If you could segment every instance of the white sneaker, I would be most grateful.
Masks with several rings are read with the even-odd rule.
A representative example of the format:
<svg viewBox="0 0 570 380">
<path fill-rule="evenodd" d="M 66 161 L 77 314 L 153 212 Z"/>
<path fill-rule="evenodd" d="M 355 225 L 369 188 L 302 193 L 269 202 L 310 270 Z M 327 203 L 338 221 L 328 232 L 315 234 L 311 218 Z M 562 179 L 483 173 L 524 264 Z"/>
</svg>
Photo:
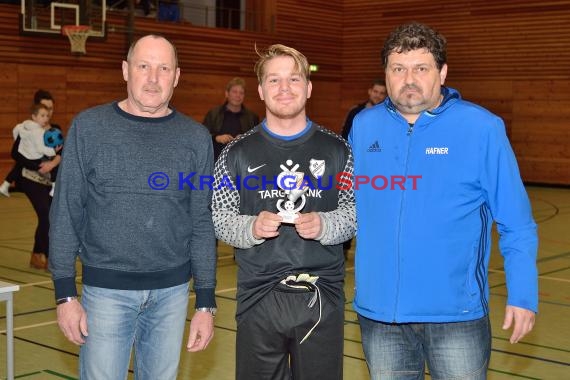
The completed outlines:
<svg viewBox="0 0 570 380">
<path fill-rule="evenodd" d="M 10 183 L 6 181 L 4 181 L 0 186 L 0 193 L 5 196 L 8 197 L 10 197 L 9 189 L 10 185 Z"/>
</svg>

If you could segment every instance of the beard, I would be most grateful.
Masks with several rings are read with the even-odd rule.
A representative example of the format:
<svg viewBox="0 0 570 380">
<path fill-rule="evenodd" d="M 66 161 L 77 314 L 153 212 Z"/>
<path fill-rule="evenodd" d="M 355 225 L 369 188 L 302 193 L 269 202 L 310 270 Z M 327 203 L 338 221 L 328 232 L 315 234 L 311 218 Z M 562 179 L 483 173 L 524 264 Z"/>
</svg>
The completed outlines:
<svg viewBox="0 0 570 380">
<path fill-rule="evenodd" d="M 399 95 L 394 103 L 397 107 L 399 109 L 408 113 L 420 113 L 427 109 L 428 109 L 427 99 L 424 98 L 423 90 L 419 87 L 413 84 L 404 86 L 399 92 Z M 405 93 L 410 90 L 414 92 L 408 93 Z"/>
</svg>

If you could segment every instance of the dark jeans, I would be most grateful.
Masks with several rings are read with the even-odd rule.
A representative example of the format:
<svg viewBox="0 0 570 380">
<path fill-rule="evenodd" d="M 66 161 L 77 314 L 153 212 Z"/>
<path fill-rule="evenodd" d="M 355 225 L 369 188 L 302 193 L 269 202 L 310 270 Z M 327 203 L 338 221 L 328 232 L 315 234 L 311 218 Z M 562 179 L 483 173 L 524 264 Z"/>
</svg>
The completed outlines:
<svg viewBox="0 0 570 380">
<path fill-rule="evenodd" d="M 372 380 L 424 380 L 425 366 L 426 361 L 432 380 L 448 379 L 479 380 L 485 380 L 489 363 L 491 348 L 491 330 L 488 316 L 472 321 L 448 323 L 384 323 L 371 320 L 359 315 L 363 347 Z"/>
<path fill-rule="evenodd" d="M 49 194 L 51 187 L 26 179 L 28 178 L 20 177 L 18 183 L 21 190 L 29 199 L 33 207 L 38 219 L 38 224 L 35 233 L 33 253 L 44 253 L 47 257 L 49 254 L 49 230 L 50 226 L 49 221 L 49 212 L 52 198 Z"/>
</svg>

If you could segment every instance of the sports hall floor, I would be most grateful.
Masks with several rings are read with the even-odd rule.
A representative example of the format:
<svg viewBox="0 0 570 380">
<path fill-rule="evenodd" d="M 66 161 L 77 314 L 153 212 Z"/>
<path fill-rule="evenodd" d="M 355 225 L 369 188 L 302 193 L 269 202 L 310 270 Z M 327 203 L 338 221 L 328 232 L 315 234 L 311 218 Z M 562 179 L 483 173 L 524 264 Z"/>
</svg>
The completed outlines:
<svg viewBox="0 0 570 380">
<path fill-rule="evenodd" d="M 538 262 L 540 278 L 540 310 L 534 331 L 519 344 L 511 345 L 508 341 L 509 333 L 501 330 L 506 291 L 501 257 L 496 249 L 493 253 L 490 266 L 491 304 L 491 318 L 493 329 L 493 348 L 488 379 L 570 379 L 570 188 L 528 187 L 536 221 L 539 225 L 540 243 Z M 15 373 L 16 379 L 77 379 L 77 362 L 78 348 L 64 339 L 57 327 L 52 284 L 48 273 L 27 267 L 36 220 L 32 208 L 22 193 L 13 193 L 11 198 L 0 198 L 0 281 L 19 284 L 21 288 L 14 296 Z M 219 244 L 217 300 L 219 311 L 215 321 L 215 338 L 205 352 L 191 354 L 182 351 L 179 379 L 196 379 L 228 380 L 234 378 L 235 322 L 233 317 L 235 308 L 236 267 L 229 246 Z M 345 323 L 344 372 L 346 380 L 369 379 L 360 343 L 360 335 L 356 316 L 351 307 L 354 280 L 353 251 L 347 261 Z M 6 328 L 5 305 L 0 305 L 0 378 L 6 377 Z"/>
</svg>

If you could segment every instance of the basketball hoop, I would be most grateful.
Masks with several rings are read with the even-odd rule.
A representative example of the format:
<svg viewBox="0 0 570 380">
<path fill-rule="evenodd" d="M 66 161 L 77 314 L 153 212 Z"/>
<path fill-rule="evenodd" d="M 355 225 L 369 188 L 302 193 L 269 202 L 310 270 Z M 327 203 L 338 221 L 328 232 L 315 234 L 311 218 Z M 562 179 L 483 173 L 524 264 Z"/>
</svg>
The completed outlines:
<svg viewBox="0 0 570 380">
<path fill-rule="evenodd" d="M 90 27 L 85 25 L 64 25 L 61 29 L 63 34 L 67 35 L 69 39 L 71 47 L 71 53 L 86 54 L 86 41 L 90 34 Z"/>
</svg>

